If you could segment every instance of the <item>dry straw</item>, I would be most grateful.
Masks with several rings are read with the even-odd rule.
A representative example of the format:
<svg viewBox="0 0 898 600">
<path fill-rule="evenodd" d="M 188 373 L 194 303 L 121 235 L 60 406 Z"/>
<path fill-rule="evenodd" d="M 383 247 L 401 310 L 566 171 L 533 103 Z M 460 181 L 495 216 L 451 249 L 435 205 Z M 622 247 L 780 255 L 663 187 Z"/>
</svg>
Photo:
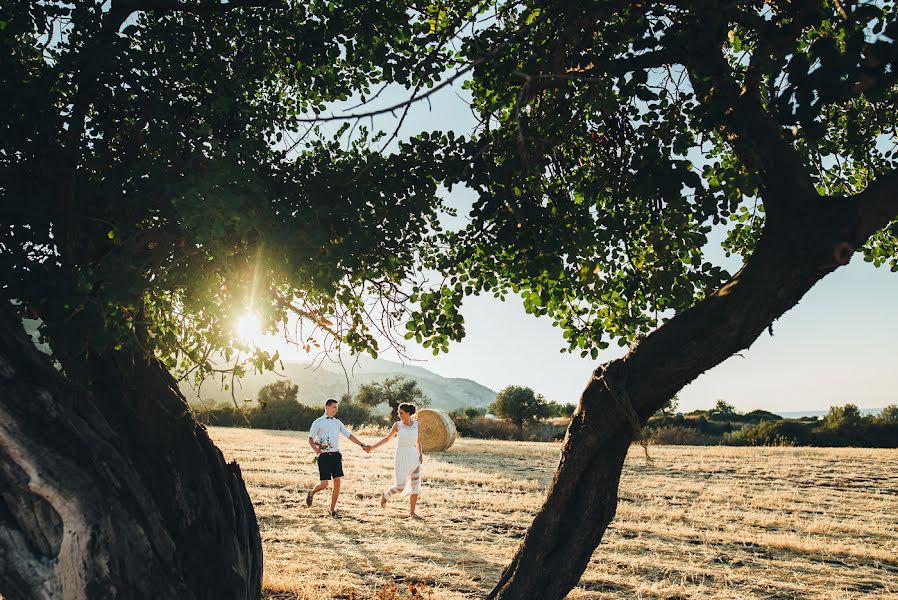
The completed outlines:
<svg viewBox="0 0 898 600">
<path fill-rule="evenodd" d="M 426 452 L 437 452 L 444 451 L 453 445 L 456 438 L 456 429 L 453 421 L 447 414 L 440 410 L 434 409 L 421 409 L 416 413 L 420 428 L 420 437 L 422 450 Z"/>
</svg>

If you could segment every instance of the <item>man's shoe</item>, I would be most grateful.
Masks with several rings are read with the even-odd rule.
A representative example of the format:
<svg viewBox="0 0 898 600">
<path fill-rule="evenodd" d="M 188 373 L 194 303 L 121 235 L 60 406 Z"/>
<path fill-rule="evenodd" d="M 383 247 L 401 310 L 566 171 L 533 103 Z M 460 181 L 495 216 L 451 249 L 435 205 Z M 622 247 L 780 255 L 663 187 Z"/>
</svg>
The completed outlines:
<svg viewBox="0 0 898 600">
<path fill-rule="evenodd" d="M 311 507 L 313 500 L 313 494 L 311 491 L 307 493 L 306 502 L 307 507 Z"/>
<path fill-rule="evenodd" d="M 334 510 L 335 511 L 331 511 L 330 515 L 331 517 L 336 519 L 340 519 L 341 517 L 340 513 Z"/>
</svg>

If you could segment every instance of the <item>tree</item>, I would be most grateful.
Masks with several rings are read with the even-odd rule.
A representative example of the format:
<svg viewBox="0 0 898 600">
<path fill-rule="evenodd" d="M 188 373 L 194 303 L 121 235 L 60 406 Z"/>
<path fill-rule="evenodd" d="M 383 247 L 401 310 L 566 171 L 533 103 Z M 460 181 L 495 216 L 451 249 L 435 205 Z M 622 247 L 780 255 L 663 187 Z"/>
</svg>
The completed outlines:
<svg viewBox="0 0 898 600">
<path fill-rule="evenodd" d="M 738 414 L 734 406 L 719 398 L 716 402 L 714 407 L 710 411 L 710 415 L 708 416 L 724 419 Z"/>
<path fill-rule="evenodd" d="M 468 407 L 463 410 L 464 417 L 471 419 L 475 418 L 479 416 L 484 416 L 485 412 L 481 409 L 474 407 Z"/>
<path fill-rule="evenodd" d="M 630 444 L 646 420 L 695 377 L 749 346 L 826 275 L 847 264 L 854 254 L 898 272 L 898 175 L 895 152 L 898 9 L 883 3 L 733 2 L 494 2 L 490 7 L 496 19 L 463 32 L 459 75 L 470 68 L 469 91 L 481 124 L 473 136 L 455 142 L 470 159 L 445 185 L 463 184 L 477 193 L 466 228 L 444 234 L 445 254 L 434 257 L 434 267 L 447 277 L 445 289 L 424 292 L 409 333 L 418 340 L 447 332 L 438 315 L 457 313 L 464 295 L 519 293 L 528 312 L 547 317 L 563 329 L 568 350 L 594 357 L 612 341 L 630 348 L 624 357 L 597 366 L 579 400 L 548 497 L 490 596 L 496 598 L 561 599 L 575 585 L 616 512 L 621 469 Z M 724 251 L 744 257 L 741 269 L 727 273 L 707 250 L 710 232 L 725 233 Z"/>
<path fill-rule="evenodd" d="M 547 401 L 548 411 L 548 416 L 553 417 L 571 417 L 576 407 L 572 404 L 566 403 L 559 403 L 555 401 Z"/>
<path fill-rule="evenodd" d="M 338 417 L 343 423 L 356 427 L 363 426 L 371 422 L 370 407 L 353 401 L 351 394 L 345 392 L 340 399 Z"/>
<path fill-rule="evenodd" d="M 383 77 L 385 70 L 406 64 L 380 62 L 396 39 L 376 36 L 372 23 L 394 20 L 398 43 L 428 45 L 422 24 L 409 22 L 406 7 L 359 2 L 315 7 L 283 0 L 62 2 L 55 0 L 11 0 L 0 7 L 0 77 L 5 99 L 0 121 L 0 310 L 14 321 L 4 328 L 4 354 L 34 349 L 12 324 L 26 315 L 40 320 L 40 331 L 61 371 L 57 373 L 36 359 L 20 363 L 0 401 L 0 428 L 16 434 L 0 443 L 0 593 L 20 598 L 128 595 L 135 598 L 259 598 L 261 587 L 261 544 L 255 516 L 237 465 L 227 462 L 192 416 L 176 380 L 217 374 L 227 386 L 249 369 L 271 369 L 279 359 L 238 338 L 235 325 L 245 311 L 254 311 L 267 331 L 298 316 L 301 326 L 293 341 L 309 349 L 377 352 L 379 334 L 404 315 L 407 292 L 441 207 L 432 160 L 447 146 L 439 135 L 403 144 L 403 155 L 383 156 L 366 147 L 367 132 L 348 147 L 302 124 L 301 119 Z M 47 397 L 41 379 L 55 390 Z"/>
<path fill-rule="evenodd" d="M 550 416 L 551 411 L 550 407 L 542 395 L 537 395 L 531 388 L 511 385 L 502 389 L 497 395 L 495 400 L 490 409 L 496 415 L 509 420 L 520 430 L 526 422 L 534 422 Z"/>
<path fill-rule="evenodd" d="M 261 388 L 257 394 L 257 405 L 263 409 L 269 404 L 276 401 L 288 401 L 297 402 L 299 386 L 286 380 L 281 380 L 266 385 Z"/>
<path fill-rule="evenodd" d="M 824 417 L 822 426 L 827 429 L 848 432 L 855 430 L 863 423 L 864 419 L 856 405 L 852 404 L 846 404 L 843 406 L 831 406 L 826 416 Z"/>
<path fill-rule="evenodd" d="M 886 424 L 898 424 L 898 405 L 893 404 L 887 406 L 881 410 L 879 414 L 876 418 L 878 422 Z"/>
<path fill-rule="evenodd" d="M 361 385 L 355 397 L 355 403 L 366 406 L 375 407 L 384 403 L 389 407 L 391 423 L 398 420 L 398 406 L 403 403 L 413 403 L 418 407 L 429 406 L 430 400 L 418 386 L 416 381 L 398 375 L 387 379 L 380 383 L 367 383 Z"/>
<path fill-rule="evenodd" d="M 662 406 L 656 413 L 656 415 L 671 417 L 676 415 L 678 413 L 679 401 L 679 397 L 675 395 L 662 405 Z"/>
</svg>

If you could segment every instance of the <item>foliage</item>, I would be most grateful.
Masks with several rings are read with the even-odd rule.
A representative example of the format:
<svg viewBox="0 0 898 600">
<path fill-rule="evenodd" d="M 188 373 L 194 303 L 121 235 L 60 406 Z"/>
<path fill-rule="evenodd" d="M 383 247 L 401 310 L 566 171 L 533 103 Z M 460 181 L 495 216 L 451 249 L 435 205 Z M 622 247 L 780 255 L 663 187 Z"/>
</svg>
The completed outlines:
<svg viewBox="0 0 898 600">
<path fill-rule="evenodd" d="M 223 403 L 208 405 L 201 403 L 193 408 L 193 413 L 196 420 L 205 425 L 228 427 L 249 427 L 248 417 L 243 411 L 239 410 L 231 403 Z"/>
<path fill-rule="evenodd" d="M 665 416 L 670 417 L 676 415 L 678 412 L 679 402 L 679 398 L 677 395 L 673 395 L 655 414 L 655 416 Z"/>
<path fill-rule="evenodd" d="M 707 411 L 693 411 L 685 415 L 654 415 L 647 423 L 644 430 L 644 438 L 654 443 L 691 444 L 762 445 L 825 446 L 898 447 L 898 425 L 895 420 L 890 420 L 894 411 L 887 407 L 880 415 L 867 417 L 862 415 L 855 405 L 832 406 L 826 418 L 821 421 L 815 418 L 785 419 L 768 411 L 756 410 L 742 414 L 737 412 L 727 416 L 717 408 Z"/>
<path fill-rule="evenodd" d="M 378 137 L 362 129 L 348 146 L 302 121 L 382 79 L 432 82 L 439 74 L 417 67 L 409 49 L 446 61 L 452 53 L 436 46 L 428 13 L 410 12 L 404 3 L 302 3 L 284 0 L 261 3 L 189 1 L 154 10 L 155 4 L 13 0 L 0 6 L 0 79 L 7 102 L 0 118 L 0 266 L 5 293 L 42 321 L 42 333 L 59 356 L 130 345 L 159 357 L 179 376 L 273 368 L 278 358 L 238 338 L 234 325 L 247 310 L 256 313 L 267 332 L 297 315 L 301 326 L 292 339 L 310 352 L 342 345 L 373 354 L 407 309 L 408 296 L 400 287 L 418 278 L 419 259 L 444 207 L 437 194 L 443 168 L 454 168 L 447 136 L 425 135 L 401 145 L 400 152 L 386 157 L 367 145 Z M 389 35 L 376 34 L 377 23 L 389 23 Z"/>
<path fill-rule="evenodd" d="M 523 427 L 519 427 L 507 420 L 480 416 L 470 417 L 461 417 L 453 416 L 457 431 L 462 437 L 481 439 L 492 439 L 549 442 L 562 440 L 565 435 L 568 423 L 566 419 L 562 420 L 544 421 L 527 423 Z"/>
<path fill-rule="evenodd" d="M 389 407 L 391 423 L 398 420 L 398 406 L 403 403 L 411 403 L 419 407 L 430 405 L 430 400 L 418 386 L 416 381 L 398 375 L 377 383 L 370 383 L 361 385 L 355 397 L 354 402 L 360 405 L 375 407 L 384 403 Z"/>
<path fill-rule="evenodd" d="M 697 429 L 680 425 L 673 425 L 646 430 L 643 438 L 647 443 L 661 445 L 688 445 L 692 446 L 711 445 L 717 443 L 718 439 Z"/>
<path fill-rule="evenodd" d="M 876 418 L 877 422 L 888 424 L 898 424 L 898 405 L 893 404 L 885 407 L 882 410 Z"/>
<path fill-rule="evenodd" d="M 257 394 L 257 405 L 263 409 L 272 402 L 281 400 L 284 401 L 288 400 L 296 402 L 298 398 L 298 394 L 299 386 L 287 380 L 283 380 L 268 384 L 262 387 Z"/>
<path fill-rule="evenodd" d="M 305 406 L 294 399 L 284 398 L 277 398 L 272 400 L 267 405 L 253 408 L 247 415 L 252 428 L 261 429 L 308 431 L 312 422 L 322 414 L 321 408 Z"/>
<path fill-rule="evenodd" d="M 715 406 L 710 411 L 710 417 L 719 419 L 723 419 L 737 414 L 735 407 L 721 399 L 717 400 Z"/>
<path fill-rule="evenodd" d="M 344 394 L 340 399 L 338 409 L 337 417 L 345 424 L 355 427 L 360 427 L 375 422 L 371 414 L 370 407 L 360 403 L 354 402 L 349 394 Z"/>
<path fill-rule="evenodd" d="M 878 416 L 863 416 L 854 404 L 847 404 L 843 406 L 832 406 L 823 421 L 807 420 L 791 420 L 765 421 L 725 436 L 726 443 L 756 445 L 799 445 L 840 447 L 844 446 L 898 448 L 898 421 L 885 420 Z M 887 409 L 882 413 L 891 414 Z"/>
<path fill-rule="evenodd" d="M 847 404 L 843 406 L 834 406 L 830 407 L 828 414 L 824 417 L 822 427 L 831 430 L 849 430 L 856 429 L 860 426 L 864 419 L 856 405 L 852 404 Z"/>
<path fill-rule="evenodd" d="M 576 409 L 575 405 L 571 403 L 560 403 L 553 400 L 546 401 L 546 416 L 550 418 L 553 417 L 571 417 Z"/>
<path fill-rule="evenodd" d="M 809 214 L 823 214 L 823 205 L 863 191 L 878 175 L 888 187 L 896 165 L 896 101 L 898 13 L 892 3 L 820 3 L 801 7 L 787 3 L 575 3 L 548 6 L 538 3 L 496 2 L 481 25 L 458 31 L 463 55 L 474 69 L 467 86 L 481 125 L 471 138 L 452 140 L 469 161 L 445 183 L 465 185 L 477 194 L 466 229 L 442 236 L 448 252 L 433 256 L 432 267 L 450 275 L 442 291 L 422 292 L 407 335 L 420 341 L 433 332 L 455 339 L 464 332 L 453 318 L 466 294 L 518 292 L 528 313 L 547 317 L 563 330 L 566 350 L 595 358 L 611 341 L 626 346 L 720 289 L 730 276 L 715 260 L 709 236 L 715 226 L 725 236 L 725 251 L 751 257 L 765 232 L 771 202 L 794 203 L 796 190 L 808 191 Z M 898 269 L 898 221 L 874 234 L 863 249 L 866 259 Z M 783 209 L 782 229 L 801 228 L 807 221 Z"/>
<path fill-rule="evenodd" d="M 523 427 L 524 423 L 532 423 L 551 416 L 552 410 L 542 395 L 537 394 L 529 387 L 510 385 L 499 391 L 494 402 L 489 410 L 498 416 L 509 420 L 519 429 Z"/>
<path fill-rule="evenodd" d="M 464 409 L 463 414 L 468 418 L 473 418 L 477 416 L 485 416 L 486 412 L 486 409 L 482 408 L 473 407 L 469 407 Z"/>
<path fill-rule="evenodd" d="M 194 407 L 194 414 L 199 422 L 209 425 L 228 427 L 248 427 L 264 429 L 304 431 L 308 430 L 312 422 L 323 413 L 323 406 L 309 406 L 298 401 L 298 386 L 285 380 L 263 386 L 258 392 L 254 406 L 244 409 L 238 409 L 232 404 L 219 404 L 208 407 L 203 404 Z M 356 404 L 344 396 L 339 405 L 337 417 L 345 424 L 355 427 L 366 425 L 373 422 L 368 407 Z"/>
<path fill-rule="evenodd" d="M 745 428 L 729 435 L 725 438 L 727 442 L 737 445 L 767 446 L 800 445 L 814 445 L 812 430 L 808 425 L 797 421 L 779 420 L 781 421 L 764 421 L 755 426 Z"/>
</svg>

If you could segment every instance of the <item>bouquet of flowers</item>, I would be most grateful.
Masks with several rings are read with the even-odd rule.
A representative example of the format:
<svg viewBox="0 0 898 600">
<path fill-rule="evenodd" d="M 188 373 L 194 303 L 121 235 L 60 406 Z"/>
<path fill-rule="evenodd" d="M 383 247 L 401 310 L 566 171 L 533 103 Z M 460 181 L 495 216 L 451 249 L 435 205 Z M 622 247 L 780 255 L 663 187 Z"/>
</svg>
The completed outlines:
<svg viewBox="0 0 898 600">
<path fill-rule="evenodd" d="M 325 439 L 323 440 L 316 440 L 316 443 L 319 447 L 322 452 L 326 452 L 330 451 L 331 447 L 329 440 Z M 316 454 L 312 461 L 313 464 L 317 464 L 319 456 Z"/>
</svg>

